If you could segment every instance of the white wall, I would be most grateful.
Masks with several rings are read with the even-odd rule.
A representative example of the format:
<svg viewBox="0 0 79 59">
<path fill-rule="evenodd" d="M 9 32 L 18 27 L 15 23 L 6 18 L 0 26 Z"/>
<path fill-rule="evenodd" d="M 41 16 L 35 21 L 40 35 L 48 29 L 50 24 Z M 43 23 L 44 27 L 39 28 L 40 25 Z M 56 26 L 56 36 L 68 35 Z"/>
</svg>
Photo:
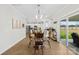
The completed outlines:
<svg viewBox="0 0 79 59">
<path fill-rule="evenodd" d="M 53 28 L 56 29 L 57 35 L 57 41 L 60 42 L 60 20 L 55 20 L 58 22 L 55 24 L 53 24 Z M 53 23 L 55 21 L 54 19 Z"/>
<path fill-rule="evenodd" d="M 57 35 L 57 41 L 60 42 L 60 21 L 58 21 L 57 24 L 57 29 L 56 27 Z"/>
<path fill-rule="evenodd" d="M 15 8 L 10 5 L 0 5 L 0 54 L 7 50 L 9 48 L 16 43 L 25 37 L 25 29 L 24 28 L 20 29 L 12 29 L 12 17 L 15 17 L 16 19 L 25 21 L 23 16 L 21 16 L 23 15 L 19 13 L 21 12 L 18 12 Z"/>
</svg>

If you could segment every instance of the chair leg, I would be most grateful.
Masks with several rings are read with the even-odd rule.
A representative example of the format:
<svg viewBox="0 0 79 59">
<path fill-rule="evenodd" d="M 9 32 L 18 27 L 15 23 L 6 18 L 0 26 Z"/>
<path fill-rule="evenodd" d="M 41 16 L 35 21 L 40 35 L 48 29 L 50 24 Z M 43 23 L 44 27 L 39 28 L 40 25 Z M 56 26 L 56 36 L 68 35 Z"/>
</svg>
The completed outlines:
<svg viewBox="0 0 79 59">
<path fill-rule="evenodd" d="M 36 46 L 35 44 L 34 49 L 34 53 L 35 55 L 38 51 L 39 53 L 39 46 Z"/>
<path fill-rule="evenodd" d="M 48 43 L 51 49 L 51 45 L 49 40 L 47 40 Z"/>
<path fill-rule="evenodd" d="M 30 40 L 28 47 L 29 48 L 31 46 L 32 40 Z"/>
<path fill-rule="evenodd" d="M 43 49 L 44 47 L 45 46 L 41 46 L 42 56 L 44 53 Z"/>
</svg>

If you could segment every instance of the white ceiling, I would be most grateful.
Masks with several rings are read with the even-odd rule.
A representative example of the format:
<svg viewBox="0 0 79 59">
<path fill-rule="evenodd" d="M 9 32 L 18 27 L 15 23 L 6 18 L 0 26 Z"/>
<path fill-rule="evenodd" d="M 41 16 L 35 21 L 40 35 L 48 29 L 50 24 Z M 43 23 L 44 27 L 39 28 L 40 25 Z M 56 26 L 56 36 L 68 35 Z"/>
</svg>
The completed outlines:
<svg viewBox="0 0 79 59">
<path fill-rule="evenodd" d="M 44 15 L 42 16 L 44 17 L 48 16 L 46 17 L 51 19 L 61 17 L 71 12 L 72 11 L 73 11 L 79 8 L 79 4 L 40 4 L 40 15 Z M 16 4 L 11 6 L 15 7 L 19 12 L 20 12 L 24 14 L 25 15 L 27 19 L 35 19 L 35 17 L 37 13 L 37 4 Z"/>
</svg>

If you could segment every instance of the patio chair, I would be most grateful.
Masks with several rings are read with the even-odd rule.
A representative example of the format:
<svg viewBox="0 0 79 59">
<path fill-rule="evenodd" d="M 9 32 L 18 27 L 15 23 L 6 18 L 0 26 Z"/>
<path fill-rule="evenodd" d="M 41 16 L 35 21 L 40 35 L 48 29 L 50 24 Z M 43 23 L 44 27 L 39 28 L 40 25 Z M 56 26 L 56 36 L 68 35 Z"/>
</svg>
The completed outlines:
<svg viewBox="0 0 79 59">
<path fill-rule="evenodd" d="M 79 37 L 77 33 L 72 33 L 71 35 L 73 39 L 73 44 L 76 44 L 74 45 L 79 46 Z"/>
</svg>

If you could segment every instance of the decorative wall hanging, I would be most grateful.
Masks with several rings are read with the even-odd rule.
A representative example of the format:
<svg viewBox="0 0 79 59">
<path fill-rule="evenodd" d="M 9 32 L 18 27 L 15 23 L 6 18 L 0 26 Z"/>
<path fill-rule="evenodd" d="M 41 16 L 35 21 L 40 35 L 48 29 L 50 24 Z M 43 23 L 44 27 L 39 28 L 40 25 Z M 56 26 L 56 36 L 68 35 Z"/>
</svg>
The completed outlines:
<svg viewBox="0 0 79 59">
<path fill-rule="evenodd" d="M 19 19 L 12 18 L 12 29 L 19 29 L 24 28 L 25 25 L 24 24 L 22 21 L 23 20 L 17 20 Z"/>
</svg>

